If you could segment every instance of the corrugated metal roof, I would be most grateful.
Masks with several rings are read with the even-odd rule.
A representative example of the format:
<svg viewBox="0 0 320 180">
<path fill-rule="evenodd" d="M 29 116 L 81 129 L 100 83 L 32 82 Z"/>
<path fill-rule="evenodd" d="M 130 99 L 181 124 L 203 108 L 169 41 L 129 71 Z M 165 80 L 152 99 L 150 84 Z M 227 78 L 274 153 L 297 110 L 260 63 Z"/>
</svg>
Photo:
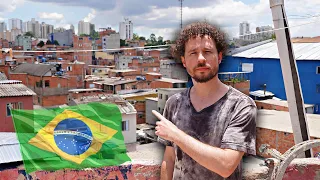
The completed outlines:
<svg viewBox="0 0 320 180">
<path fill-rule="evenodd" d="M 33 64 L 23 63 L 16 67 L 16 69 L 12 70 L 12 73 L 25 73 L 36 76 L 42 76 L 46 74 L 46 73 L 50 71 L 50 69 L 54 68 L 55 66 L 56 65 L 48 64 Z"/>
<path fill-rule="evenodd" d="M 279 59 L 278 47 L 276 42 L 269 42 L 271 43 L 264 44 L 236 54 L 232 55 L 234 57 L 256 58 L 270 58 Z M 293 47 L 293 49 L 296 60 L 320 60 L 320 43 L 292 43 Z"/>
<path fill-rule="evenodd" d="M 22 159 L 19 147 L 19 143 L 16 136 L 16 133 L 8 133 L 0 132 L 0 164 L 5 163 L 15 162 L 22 161 Z"/>
<path fill-rule="evenodd" d="M 8 80 L 5 74 L 4 73 L 0 73 L 0 81 L 4 80 Z"/>
<path fill-rule="evenodd" d="M 4 97 L 21 96 L 31 96 L 36 95 L 33 91 L 24 85 L 22 84 L 1 84 L 0 82 L 0 97 Z"/>
</svg>

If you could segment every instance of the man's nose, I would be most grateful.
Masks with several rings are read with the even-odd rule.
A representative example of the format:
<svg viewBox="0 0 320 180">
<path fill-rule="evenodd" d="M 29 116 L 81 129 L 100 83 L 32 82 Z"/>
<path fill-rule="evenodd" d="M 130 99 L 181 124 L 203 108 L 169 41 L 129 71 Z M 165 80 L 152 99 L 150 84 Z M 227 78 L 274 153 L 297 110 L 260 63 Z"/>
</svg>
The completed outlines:
<svg viewBox="0 0 320 180">
<path fill-rule="evenodd" d="M 202 53 L 200 52 L 198 57 L 198 61 L 199 63 L 203 63 L 205 60 L 206 62 L 206 60 Z"/>
</svg>

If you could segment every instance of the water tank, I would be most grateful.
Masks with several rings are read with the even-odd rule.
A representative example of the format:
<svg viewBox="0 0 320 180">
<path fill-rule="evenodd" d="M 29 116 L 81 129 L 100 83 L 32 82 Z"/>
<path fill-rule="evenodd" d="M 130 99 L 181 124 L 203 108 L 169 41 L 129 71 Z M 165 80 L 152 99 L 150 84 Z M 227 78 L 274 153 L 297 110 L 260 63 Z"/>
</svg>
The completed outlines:
<svg viewBox="0 0 320 180">
<path fill-rule="evenodd" d="M 42 58 L 42 62 L 46 62 L 46 58 Z"/>
</svg>

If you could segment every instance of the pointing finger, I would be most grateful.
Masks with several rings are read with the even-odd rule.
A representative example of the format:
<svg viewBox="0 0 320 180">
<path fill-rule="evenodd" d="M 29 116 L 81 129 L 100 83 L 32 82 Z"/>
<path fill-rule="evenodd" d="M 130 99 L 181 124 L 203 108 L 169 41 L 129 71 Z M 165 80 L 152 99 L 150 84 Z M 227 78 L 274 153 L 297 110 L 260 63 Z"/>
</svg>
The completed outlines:
<svg viewBox="0 0 320 180">
<path fill-rule="evenodd" d="M 168 120 L 158 112 L 154 110 L 152 110 L 152 112 L 159 120 L 163 121 Z"/>
</svg>

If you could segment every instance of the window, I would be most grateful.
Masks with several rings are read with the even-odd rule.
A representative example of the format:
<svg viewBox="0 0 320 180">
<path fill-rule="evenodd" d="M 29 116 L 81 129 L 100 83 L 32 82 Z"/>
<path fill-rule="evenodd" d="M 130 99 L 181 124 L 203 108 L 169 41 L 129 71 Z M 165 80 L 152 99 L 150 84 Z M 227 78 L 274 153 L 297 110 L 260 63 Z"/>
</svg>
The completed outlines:
<svg viewBox="0 0 320 180">
<path fill-rule="evenodd" d="M 317 66 L 316 70 L 316 74 L 320 74 L 320 66 Z"/>
<path fill-rule="evenodd" d="M 159 94 L 159 99 L 162 99 L 162 94 Z"/>
<path fill-rule="evenodd" d="M 132 85 L 132 89 L 137 89 L 136 86 L 137 85 Z"/>
<path fill-rule="evenodd" d="M 50 87 L 50 81 L 49 80 L 45 80 L 45 87 Z"/>
<path fill-rule="evenodd" d="M 11 116 L 11 109 L 23 109 L 23 103 L 21 102 L 16 102 L 12 103 L 8 103 L 6 106 L 6 112 L 8 117 Z"/>
<path fill-rule="evenodd" d="M 144 71 L 148 71 L 148 68 L 144 68 Z"/>
<path fill-rule="evenodd" d="M 129 131 L 129 121 L 122 121 L 122 131 Z"/>
<path fill-rule="evenodd" d="M 72 71 L 72 66 L 68 66 L 67 69 L 67 71 Z"/>
<path fill-rule="evenodd" d="M 168 95 L 165 95 L 165 100 L 168 100 Z"/>
<path fill-rule="evenodd" d="M 143 118 L 145 116 L 142 114 L 138 114 L 138 118 Z"/>
<path fill-rule="evenodd" d="M 121 90 L 124 90 L 125 88 L 125 84 L 121 84 Z"/>
<path fill-rule="evenodd" d="M 59 88 L 61 88 L 61 84 L 59 82 L 57 86 Z"/>
<path fill-rule="evenodd" d="M 316 92 L 319 93 L 320 93 L 320 84 L 316 84 Z"/>
<path fill-rule="evenodd" d="M 42 87 L 42 81 L 38 81 L 40 82 L 36 82 L 36 87 Z"/>
</svg>

